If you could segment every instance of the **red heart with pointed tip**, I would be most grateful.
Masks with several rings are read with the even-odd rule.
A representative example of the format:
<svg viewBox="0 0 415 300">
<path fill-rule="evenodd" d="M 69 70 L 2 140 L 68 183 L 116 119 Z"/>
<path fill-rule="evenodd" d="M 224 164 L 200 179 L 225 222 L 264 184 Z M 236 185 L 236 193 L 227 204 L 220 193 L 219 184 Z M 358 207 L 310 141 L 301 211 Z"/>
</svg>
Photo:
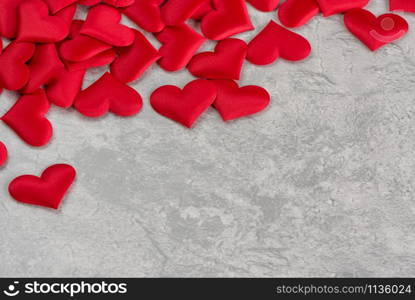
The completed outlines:
<svg viewBox="0 0 415 300">
<path fill-rule="evenodd" d="M 405 35 L 408 31 L 409 26 L 405 19 L 395 14 L 385 14 L 377 17 L 369 11 L 358 8 L 348 11 L 344 16 L 344 22 L 348 30 L 366 45 L 370 50 L 375 51 L 381 47 L 398 39 Z"/>
<path fill-rule="evenodd" d="M 286 0 L 280 7 L 278 10 L 278 16 L 281 23 L 285 26 L 291 28 L 303 26 L 311 20 L 315 16 L 320 12 L 320 8 L 316 0 Z"/>
<path fill-rule="evenodd" d="M 224 121 L 228 121 L 254 114 L 255 114 L 265 109 L 270 104 L 270 95 L 264 88 L 257 86 L 250 85 L 252 86 L 239 87 L 238 84 L 230 80 L 213 80 L 217 88 L 217 96 L 213 105 L 219 112 Z"/>
<path fill-rule="evenodd" d="M 51 139 L 53 130 L 50 122 L 45 117 L 46 113 L 49 111 L 50 105 L 46 96 L 44 90 L 40 89 L 33 93 L 21 96 L 11 109 L 2 117 L 2 121 L 6 123 L 11 129 L 13 129 L 18 136 L 29 145 L 39 147 L 46 145 Z"/>
<path fill-rule="evenodd" d="M 267 65 L 272 63 L 280 57 L 287 60 L 294 61 L 302 60 L 308 57 L 311 51 L 311 45 L 306 39 L 298 34 L 286 29 L 271 20 L 268 25 L 248 44 L 247 60 L 256 65 Z"/>
<path fill-rule="evenodd" d="M 78 94 L 74 104 L 75 108 L 82 114 L 89 117 L 99 117 L 105 114 L 109 111 L 120 116 L 131 116 L 136 114 L 142 109 L 142 99 L 139 93 L 132 88 L 116 79 L 116 78 L 109 73 L 105 73 L 103 76 L 85 90 Z"/>
<path fill-rule="evenodd" d="M 152 32 L 160 32 L 165 26 L 162 20 L 160 7 L 165 0 L 136 0 L 132 5 L 122 10 L 123 13 L 129 18 L 138 26 L 147 31 Z"/>
<path fill-rule="evenodd" d="M 0 86 L 13 91 L 21 89 L 28 81 L 30 76 L 30 72 L 28 67 L 25 63 L 30 60 L 33 55 L 35 51 L 35 45 L 31 43 L 15 42 L 11 42 L 7 47 L 0 56 Z"/>
<path fill-rule="evenodd" d="M 25 175 L 15 178 L 9 185 L 9 193 L 18 202 L 46 207 L 54 209 L 58 209 L 62 200 L 74 181 L 76 176 L 76 171 L 72 166 L 65 164 L 58 164 L 48 167 L 42 174 L 40 178 L 32 175 Z"/>
<path fill-rule="evenodd" d="M 214 9 L 213 4 L 213 0 L 208 0 L 204 2 L 203 3 L 196 11 L 195 11 L 191 17 L 192 19 L 200 21 L 198 20 L 200 20 L 209 13 L 213 11 Z"/>
<path fill-rule="evenodd" d="M 161 68 L 167 71 L 177 71 L 183 69 L 189 62 L 196 52 L 205 41 L 206 39 L 186 24 L 178 26 L 167 27 L 162 31 L 156 35 L 156 37 L 162 45 L 159 50 L 161 58 L 158 62 Z"/>
<path fill-rule="evenodd" d="M 112 63 L 116 58 L 117 57 L 115 49 L 110 49 L 96 55 L 88 60 L 76 62 L 70 61 L 64 61 L 66 68 L 70 71 L 86 70 L 90 68 L 99 67 L 107 65 Z"/>
<path fill-rule="evenodd" d="M 11 39 L 16 37 L 18 26 L 18 8 L 22 2 L 27 0 L 0 0 L 0 36 L 2 36 Z"/>
<path fill-rule="evenodd" d="M 198 9 L 202 5 L 209 0 L 170 0 L 162 6 L 161 10 L 162 18 L 165 24 L 169 26 L 179 25 L 189 19 Z"/>
<path fill-rule="evenodd" d="M 399 10 L 407 12 L 415 12 L 415 1 L 409 0 L 389 0 L 390 8 L 391 11 Z"/>
<path fill-rule="evenodd" d="M 214 40 L 221 40 L 242 32 L 248 31 L 254 28 L 251 22 L 246 5 L 245 0 L 229 0 L 225 1 L 219 0 L 213 0 L 215 10 L 207 14 L 201 21 L 201 32 L 208 38 Z"/>
<path fill-rule="evenodd" d="M 54 14 L 67 7 L 77 2 L 79 0 L 58 0 L 60 1 L 54 0 L 42 0 L 47 3 L 52 14 Z"/>
<path fill-rule="evenodd" d="M 90 36 L 110 45 L 118 47 L 129 46 L 134 42 L 135 35 L 132 29 L 119 23 L 121 20 L 121 13 L 115 8 L 104 5 L 98 5 L 91 8 L 88 13 L 86 20 L 82 26 L 81 33 Z"/>
<path fill-rule="evenodd" d="M 154 110 L 161 115 L 182 124 L 185 127 L 191 128 L 204 111 L 205 112 L 213 103 L 217 94 L 217 90 L 215 84 L 209 81 L 198 79 L 189 83 L 182 89 L 169 85 L 160 87 L 153 92 L 150 99 L 151 104 Z"/>
<path fill-rule="evenodd" d="M 265 12 L 268 12 L 272 11 L 276 9 L 280 1 L 281 0 L 247 0 L 250 4 L 258 10 Z"/>
<path fill-rule="evenodd" d="M 247 52 L 247 46 L 244 41 L 237 39 L 230 38 L 218 42 L 214 52 L 203 52 L 193 57 L 188 66 L 189 71 L 196 77 L 211 79 L 232 79 L 239 80 L 242 68 Z"/>
<path fill-rule="evenodd" d="M 111 65 L 110 69 L 112 74 L 119 80 L 126 83 L 131 82 L 139 78 L 153 63 L 157 61 L 160 57 L 159 53 L 145 37 L 143 34 L 138 31 L 135 31 L 136 37 L 134 42 L 131 46 L 118 49 L 119 55 Z"/>
<path fill-rule="evenodd" d="M 47 96 L 50 102 L 57 106 L 65 108 L 71 107 L 76 97 L 80 91 L 82 87 L 83 80 L 86 70 L 69 71 L 64 68 L 62 68 L 60 73 L 48 83 L 46 90 Z"/>
<path fill-rule="evenodd" d="M 6 147 L 4 143 L 0 141 L 0 167 L 4 166 L 7 160 L 8 156 L 8 152 Z"/>
<path fill-rule="evenodd" d="M 350 0 L 346 1 L 342 0 L 316 0 L 324 16 L 326 17 L 330 16 L 334 14 L 342 13 L 355 8 L 362 8 L 366 6 L 368 4 L 369 0 Z"/>
<path fill-rule="evenodd" d="M 83 5 L 92 6 L 96 5 L 100 3 L 103 3 L 114 6 L 115 7 L 126 7 L 131 5 L 134 4 L 134 1 L 140 1 L 138 0 L 80 0 L 79 3 Z"/>
</svg>

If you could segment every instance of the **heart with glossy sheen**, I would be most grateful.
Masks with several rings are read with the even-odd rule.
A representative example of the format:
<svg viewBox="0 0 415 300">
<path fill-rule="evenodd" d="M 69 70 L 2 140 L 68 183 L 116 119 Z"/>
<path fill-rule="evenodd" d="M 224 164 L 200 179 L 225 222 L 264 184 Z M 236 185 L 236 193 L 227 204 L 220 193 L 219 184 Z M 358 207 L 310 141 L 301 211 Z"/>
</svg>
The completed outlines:
<svg viewBox="0 0 415 300">
<path fill-rule="evenodd" d="M 153 92 L 150 98 L 150 102 L 154 110 L 161 115 L 177 122 L 186 127 L 191 128 L 197 120 L 213 103 L 217 95 L 217 90 L 214 83 L 206 80 L 198 79 L 187 84 L 183 89 L 170 85 L 160 87 Z"/>
<path fill-rule="evenodd" d="M 303 26 L 311 20 L 315 16 L 320 12 L 320 8 L 316 0 L 286 0 L 282 4 L 278 10 L 278 16 L 281 23 L 285 26 L 291 28 Z"/>
<path fill-rule="evenodd" d="M 75 179 L 76 175 L 76 171 L 72 166 L 65 164 L 57 164 L 47 168 L 40 177 L 29 175 L 20 176 L 14 179 L 9 185 L 9 193 L 15 200 L 22 203 L 46 207 L 54 209 L 58 209 L 62 200 Z"/>
<path fill-rule="evenodd" d="M 139 113 L 142 107 L 142 99 L 139 93 L 127 85 L 121 82 L 109 73 L 105 73 L 102 77 L 86 89 L 79 93 L 74 104 L 75 108 L 82 114 L 89 117 L 98 117 L 102 116 L 108 112 L 111 112 L 117 115 L 127 117 Z"/>
<path fill-rule="evenodd" d="M 5 123 L 24 141 L 31 146 L 40 147 L 46 145 L 51 139 L 53 130 L 50 122 L 45 116 L 49 110 L 50 105 L 45 93 L 41 88 L 34 93 L 21 96 L 14 105 L 1 119 Z"/>
<path fill-rule="evenodd" d="M 385 14 L 377 17 L 369 11 L 358 8 L 348 11 L 344 16 L 344 22 L 348 30 L 367 46 L 370 50 L 375 51 L 381 47 L 398 39 L 405 35 L 408 31 L 409 26 L 405 19 L 395 14 Z"/>
<path fill-rule="evenodd" d="M 414 13 L 415 11 L 415 1 L 409 0 L 389 0 L 389 6 L 391 11 L 399 10 L 402 11 Z"/>
<path fill-rule="evenodd" d="M 15 38 L 17 33 L 18 25 L 18 8 L 22 2 L 27 0 L 0 0 L 0 36 L 5 37 L 9 39 Z"/>
<path fill-rule="evenodd" d="M 246 5 L 245 0 L 229 0 L 225 1 L 219 0 L 213 0 L 215 10 L 207 14 L 201 21 L 201 32 L 208 38 L 214 40 L 222 40 L 236 34 L 251 30 L 254 28 L 251 22 Z"/>
<path fill-rule="evenodd" d="M 132 5 L 122 10 L 123 13 L 129 18 L 138 26 L 147 31 L 152 32 L 160 32 L 166 26 L 162 20 L 160 6 L 163 4 L 164 0 L 136 0 Z"/>
<path fill-rule="evenodd" d="M 270 102 L 270 95 L 264 88 L 257 86 L 250 85 L 252 86 L 239 87 L 236 82 L 229 80 L 213 80 L 217 88 L 217 96 L 213 105 L 218 111 L 224 121 L 228 121 L 251 115 L 255 114 L 267 108 Z"/>
<path fill-rule="evenodd" d="M 311 52 L 311 45 L 304 37 L 283 27 L 271 20 L 268 25 L 248 44 L 247 60 L 256 65 L 267 65 L 272 63 L 280 57 L 286 60 L 295 61 L 303 60 L 309 56 Z"/>
<path fill-rule="evenodd" d="M 86 20 L 81 29 L 81 34 L 90 36 L 110 45 L 118 47 L 130 46 L 134 41 L 135 35 L 132 29 L 124 25 L 120 24 L 121 18 L 121 13 L 116 8 L 105 5 L 98 5 L 91 8 L 88 13 Z"/>
<path fill-rule="evenodd" d="M 272 11 L 276 9 L 280 1 L 281 0 L 247 0 L 247 2 L 248 2 L 259 11 L 268 12 Z"/>
<path fill-rule="evenodd" d="M 6 147 L 4 143 L 0 141 L 0 167 L 4 166 L 6 163 L 8 156 L 8 152 Z"/>
<path fill-rule="evenodd" d="M 342 0 L 316 0 L 322 12 L 325 17 L 335 14 L 342 13 L 355 8 L 362 8 L 366 6 L 368 4 L 369 0 L 350 0 L 346 1 Z"/>
<path fill-rule="evenodd" d="M 205 52 L 195 55 L 188 65 L 189 72 L 196 77 L 208 79 L 230 79 L 239 80 L 242 68 L 247 52 L 247 44 L 243 41 L 238 39 L 230 38 L 218 42 L 214 52 Z"/>
<path fill-rule="evenodd" d="M 189 19 L 198 9 L 200 7 L 209 0 L 170 0 L 162 6 L 161 10 L 162 18 L 165 24 L 169 26 L 179 25 Z"/>
</svg>

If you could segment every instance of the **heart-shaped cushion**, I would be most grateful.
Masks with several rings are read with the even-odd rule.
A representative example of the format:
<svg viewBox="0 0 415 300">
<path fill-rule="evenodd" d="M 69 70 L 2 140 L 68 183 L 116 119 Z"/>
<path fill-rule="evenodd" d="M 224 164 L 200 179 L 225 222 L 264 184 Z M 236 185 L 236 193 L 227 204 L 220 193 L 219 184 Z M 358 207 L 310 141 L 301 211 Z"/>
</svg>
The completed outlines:
<svg viewBox="0 0 415 300">
<path fill-rule="evenodd" d="M 217 90 L 215 84 L 206 80 L 198 79 L 187 84 L 183 89 L 170 85 L 160 87 L 153 92 L 150 99 L 151 104 L 154 110 L 163 116 L 173 120 L 181 124 L 186 127 L 191 128 L 197 120 L 213 103 L 217 94 Z"/>
<path fill-rule="evenodd" d="M 324 16 L 327 17 L 331 15 L 345 12 L 354 8 L 362 8 L 366 6 L 368 4 L 369 0 L 350 0 L 346 1 L 342 0 L 316 0 Z"/>
<path fill-rule="evenodd" d="M 0 141 L 0 167 L 4 166 L 6 163 L 8 156 L 8 152 L 6 147 L 4 143 Z"/>
<path fill-rule="evenodd" d="M 15 178 L 9 185 L 9 193 L 15 200 L 22 203 L 47 207 L 49 208 L 58 209 L 62 200 L 75 179 L 76 175 L 76 171 L 72 166 L 65 164 L 56 164 L 46 169 L 42 174 L 40 178 L 32 175 L 25 175 Z"/>
<path fill-rule="evenodd" d="M 402 11 L 414 13 L 415 11 L 415 1 L 409 0 L 389 0 L 389 7 L 391 11 L 399 10 Z"/>
<path fill-rule="evenodd" d="M 183 23 L 191 17 L 198 9 L 202 5 L 209 0 L 169 0 L 162 6 L 161 10 L 162 18 L 165 24 L 169 26 L 179 25 Z"/>
<path fill-rule="evenodd" d="M 250 4 L 258 10 L 265 12 L 268 12 L 272 11 L 276 9 L 280 1 L 281 0 L 247 0 Z"/>
<path fill-rule="evenodd" d="M 278 16 L 281 23 L 285 26 L 291 28 L 303 26 L 311 20 L 315 16 L 320 12 L 320 8 L 316 0 L 286 0 L 282 4 L 278 10 Z"/>
<path fill-rule="evenodd" d="M 162 20 L 160 7 L 165 0 L 136 0 L 134 4 L 122 10 L 123 13 L 129 18 L 138 26 L 147 31 L 152 32 L 160 32 L 166 26 Z"/>
<path fill-rule="evenodd" d="M 27 0 L 0 0 L 0 36 L 5 37 L 9 39 L 15 38 L 17 33 L 18 23 L 18 8 L 22 2 Z"/>
</svg>

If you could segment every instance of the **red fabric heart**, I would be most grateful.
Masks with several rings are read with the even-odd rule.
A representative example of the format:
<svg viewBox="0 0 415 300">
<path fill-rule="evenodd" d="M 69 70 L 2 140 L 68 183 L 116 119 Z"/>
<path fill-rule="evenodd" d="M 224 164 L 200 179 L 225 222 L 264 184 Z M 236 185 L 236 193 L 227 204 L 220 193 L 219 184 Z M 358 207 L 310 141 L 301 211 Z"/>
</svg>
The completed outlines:
<svg viewBox="0 0 415 300">
<path fill-rule="evenodd" d="M 8 46 L 0 56 L 0 86 L 12 91 L 21 89 L 29 80 L 30 72 L 28 67 L 25 63 L 30 60 L 33 55 L 35 51 L 35 45 L 30 43 L 12 42 Z"/>
<path fill-rule="evenodd" d="M 242 32 L 252 30 L 253 28 L 247 9 L 246 4 L 244 0 L 229 0 L 225 1 L 219 0 L 213 0 L 215 10 L 209 13 L 202 19 L 201 28 L 202 33 L 208 38 L 214 40 L 221 40 Z"/>
<path fill-rule="evenodd" d="M 206 39 L 186 24 L 183 24 L 178 26 L 167 27 L 162 31 L 156 35 L 156 37 L 162 45 L 159 50 L 161 58 L 158 63 L 165 71 L 177 71 L 183 69 L 188 64 L 190 60 L 196 52 L 205 41 Z"/>
<path fill-rule="evenodd" d="M 79 94 L 76 99 L 74 105 L 77 110 L 82 114 L 89 117 L 99 117 L 105 114 L 109 111 L 120 116 L 131 116 L 139 113 L 142 107 L 142 99 L 139 93 L 132 88 L 116 79 L 116 78 L 109 73 L 105 73 L 103 76 L 90 86 Z"/>
<path fill-rule="evenodd" d="M 270 21 L 268 25 L 248 44 L 247 60 L 256 65 L 267 65 L 272 63 L 280 57 L 287 60 L 294 61 L 302 60 L 309 56 L 311 50 L 311 46 L 307 40 L 298 34 L 288 30 L 274 22 Z"/>
<path fill-rule="evenodd" d="M 239 80 L 242 68 L 247 52 L 247 45 L 243 40 L 229 38 L 218 42 L 214 52 L 205 52 L 194 56 L 188 66 L 189 71 L 196 77 L 211 79 L 232 79 Z"/>
<path fill-rule="evenodd" d="M 201 6 L 197 9 L 191 17 L 192 19 L 200 21 L 203 17 L 214 10 L 213 1 L 214 0 L 209 0 L 204 2 L 203 2 Z"/>
<path fill-rule="evenodd" d="M 52 137 L 52 127 L 50 122 L 44 117 L 49 110 L 50 105 L 43 89 L 39 89 L 35 93 L 21 96 L 12 108 L 2 117 L 2 121 L 6 123 L 21 139 L 30 145 L 38 147 L 46 145 Z"/>
<path fill-rule="evenodd" d="M 8 152 L 6 147 L 4 143 L 0 141 L 0 167 L 4 166 L 7 160 L 8 156 Z"/>
<path fill-rule="evenodd" d="M 407 12 L 415 12 L 415 1 L 411 0 L 389 0 L 390 10 L 392 11 L 399 10 Z"/>
<path fill-rule="evenodd" d="M 78 62 L 74 62 L 65 60 L 64 63 L 67 69 L 70 71 L 86 70 L 90 68 L 99 67 L 107 65 L 112 63 L 116 58 L 116 50 L 114 49 L 109 49 L 109 50 L 102 52 L 87 60 Z"/>
<path fill-rule="evenodd" d="M 136 0 L 134 4 L 122 10 L 122 12 L 136 24 L 143 29 L 150 32 L 160 32 L 166 26 L 162 20 L 160 6 L 165 0 Z"/>
<path fill-rule="evenodd" d="M 18 25 L 18 8 L 22 2 L 27 0 L 0 0 L 0 36 L 2 36 L 11 39 L 16 37 Z"/>
<path fill-rule="evenodd" d="M 63 9 L 54 16 L 50 16 L 48 6 L 41 0 L 27 0 L 19 5 L 19 26 L 17 39 L 20 41 L 42 43 L 54 43 L 63 40 L 69 33 L 71 21 L 76 11 L 76 5 L 72 5 Z"/>
<path fill-rule="evenodd" d="M 276 9 L 280 1 L 281 0 L 247 0 L 250 4 L 258 10 L 265 12 L 268 12 L 272 11 Z"/>
<path fill-rule="evenodd" d="M 129 46 L 134 42 L 135 35 L 132 29 L 119 23 L 121 20 L 121 13 L 115 8 L 104 5 L 98 5 L 91 8 L 88 13 L 87 18 L 82 27 L 81 33 L 90 36 L 108 44 L 118 47 Z"/>
<path fill-rule="evenodd" d="M 58 209 L 62 200 L 75 179 L 76 175 L 76 171 L 72 166 L 65 164 L 56 164 L 46 169 L 42 174 L 40 178 L 32 175 L 25 175 L 15 178 L 9 185 L 9 193 L 16 201 L 28 204 L 42 206 L 55 209 Z"/>
<path fill-rule="evenodd" d="M 138 31 L 135 31 L 136 38 L 134 42 L 131 46 L 119 49 L 119 55 L 117 59 L 111 64 L 111 73 L 119 80 L 126 83 L 131 82 L 139 78 L 153 63 L 157 61 L 160 57 L 159 53 L 145 37 L 143 34 Z"/>
<path fill-rule="evenodd" d="M 47 3 L 52 14 L 54 14 L 67 7 L 77 2 L 79 0 L 58 0 L 60 1 L 54 0 L 42 0 Z"/>
<path fill-rule="evenodd" d="M 370 50 L 375 51 L 381 47 L 398 39 L 405 35 L 407 33 L 409 26 L 405 19 L 395 14 L 385 14 L 378 17 L 378 18 L 369 11 L 358 8 L 348 11 L 344 16 L 344 22 L 349 31 L 365 44 Z"/>
<path fill-rule="evenodd" d="M 215 84 L 209 81 L 198 79 L 187 84 L 182 90 L 178 87 L 169 85 L 160 87 L 152 93 L 150 100 L 153 109 L 161 115 L 171 119 L 189 128 L 191 128 L 199 117 L 213 104 L 217 94 L 217 90 Z"/>
<path fill-rule="evenodd" d="M 161 10 L 162 18 L 165 24 L 169 26 L 179 25 L 189 19 L 198 9 L 203 4 L 209 0 L 170 0 L 162 6 Z"/>
<path fill-rule="evenodd" d="M 46 90 L 47 97 L 51 103 L 60 107 L 67 108 L 72 106 L 75 99 L 82 87 L 83 80 L 86 70 L 68 71 L 64 68 L 62 68 L 60 73 L 48 83 Z"/>
<path fill-rule="evenodd" d="M 320 8 L 316 1 L 317 0 L 288 0 L 283 3 L 278 10 L 278 16 L 280 21 L 284 26 L 292 28 L 302 26 L 309 22 L 310 20 L 320 12 Z"/>
<path fill-rule="evenodd" d="M 264 88 L 257 86 L 246 86 L 240 88 L 236 82 L 229 80 L 213 80 L 217 88 L 217 97 L 213 105 L 219 112 L 224 121 L 228 121 L 257 113 L 265 109 L 270 104 L 270 95 Z"/>
<path fill-rule="evenodd" d="M 362 8 L 366 6 L 368 4 L 369 0 L 350 0 L 346 1 L 342 0 L 316 0 L 324 16 L 327 17 L 331 15 L 345 12 L 354 8 Z"/>
</svg>

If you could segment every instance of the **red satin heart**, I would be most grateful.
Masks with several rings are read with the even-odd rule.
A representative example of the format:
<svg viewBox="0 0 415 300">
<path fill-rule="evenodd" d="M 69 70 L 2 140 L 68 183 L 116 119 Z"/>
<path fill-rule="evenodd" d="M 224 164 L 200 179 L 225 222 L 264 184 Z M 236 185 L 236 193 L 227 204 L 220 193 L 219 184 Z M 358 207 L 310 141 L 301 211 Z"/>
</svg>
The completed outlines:
<svg viewBox="0 0 415 300">
<path fill-rule="evenodd" d="M 12 91 L 21 89 L 29 80 L 30 72 L 28 67 L 25 63 L 32 57 L 35 51 L 35 45 L 30 43 L 12 42 L 8 46 L 0 56 L 0 86 Z"/>
<path fill-rule="evenodd" d="M 54 14 L 67 7 L 79 1 L 77 0 L 58 0 L 60 1 L 54 0 L 42 0 L 47 3 L 52 14 Z"/>
<path fill-rule="evenodd" d="M 229 80 L 213 80 L 217 88 L 217 96 L 213 105 L 219 112 L 224 121 L 228 121 L 254 114 L 255 114 L 265 109 L 270 104 L 270 95 L 264 88 L 257 86 L 246 86 L 240 88 L 236 82 Z"/>
<path fill-rule="evenodd" d="M 23 141 L 30 145 L 38 147 L 46 145 L 52 137 L 52 127 L 50 122 L 44 117 L 49 110 L 50 105 L 43 89 L 39 89 L 34 93 L 21 96 L 11 109 L 2 117 L 2 121 L 6 123 Z"/>
<path fill-rule="evenodd" d="M 129 18 L 138 26 L 147 31 L 152 32 L 160 32 L 165 26 L 162 20 L 160 7 L 164 0 L 136 0 L 134 4 L 122 10 L 123 13 Z"/>
<path fill-rule="evenodd" d="M 213 0 L 215 10 L 209 13 L 202 19 L 201 28 L 202 33 L 208 38 L 214 40 L 221 40 L 242 32 L 252 30 L 253 28 L 247 9 L 246 4 L 244 0 L 229 0 L 225 1 L 219 0 Z"/>
<path fill-rule="evenodd" d="M 7 160 L 8 156 L 8 152 L 6 147 L 4 143 L 0 141 L 0 167 L 4 166 Z"/>
<path fill-rule="evenodd" d="M 196 77 L 211 79 L 232 79 L 239 80 L 242 68 L 247 52 L 247 45 L 243 40 L 229 38 L 218 42 L 214 52 L 207 52 L 201 53 L 193 57 L 188 66 L 189 71 Z"/>
<path fill-rule="evenodd" d="M 267 65 L 272 63 L 280 57 L 287 60 L 294 61 L 302 60 L 309 56 L 311 50 L 311 46 L 307 40 L 298 34 L 288 30 L 274 22 L 270 21 L 268 25 L 248 44 L 247 60 L 256 65 Z"/>
<path fill-rule="evenodd" d="M 107 65 L 112 63 L 116 58 L 116 50 L 114 49 L 109 49 L 109 50 L 102 52 L 87 60 L 78 62 L 74 62 L 65 60 L 64 63 L 67 69 L 70 71 L 86 70 L 90 68 L 99 67 Z"/>
<path fill-rule="evenodd" d="M 17 39 L 20 41 L 42 43 L 54 43 L 63 40 L 69 33 L 71 21 L 76 11 L 76 5 L 72 5 L 63 9 L 54 16 L 50 16 L 48 6 L 41 0 L 27 0 L 19 5 L 19 25 Z"/>
<path fill-rule="evenodd" d="M 79 3 L 83 5 L 92 6 L 99 4 L 99 3 L 103 3 L 114 6 L 115 7 L 126 7 L 131 5 L 134 4 L 134 1 L 139 1 L 137 0 L 80 0 Z"/>
<path fill-rule="evenodd" d="M 0 36 L 2 36 L 11 39 L 16 37 L 18 25 L 18 8 L 22 2 L 27 0 L 0 0 Z"/>
<path fill-rule="evenodd" d="M 193 19 L 199 21 L 206 15 L 214 10 L 213 1 L 214 0 L 209 0 L 204 2 L 203 2 L 201 6 L 197 9 L 191 17 Z"/>
<path fill-rule="evenodd" d="M 389 6 L 391 11 L 399 10 L 402 11 L 415 13 L 415 1 L 411 0 L 389 0 Z"/>
<path fill-rule="evenodd" d="M 104 5 L 98 5 L 91 8 L 88 13 L 87 18 L 82 27 L 81 33 L 90 36 L 108 44 L 118 47 L 129 46 L 134 42 L 135 35 L 132 29 L 119 23 L 121 20 L 121 13 L 115 8 Z"/>
<path fill-rule="evenodd" d="M 247 0 L 250 4 L 258 10 L 265 12 L 269 12 L 275 10 L 277 7 L 280 1 L 281 0 Z"/>
<path fill-rule="evenodd" d="M 145 37 L 143 34 L 138 31 L 135 31 L 136 38 L 134 42 L 131 46 L 119 49 L 119 55 L 117 59 L 112 63 L 110 68 L 113 75 L 119 80 L 126 83 L 131 82 L 137 79 L 155 62 L 160 58 L 158 51 L 152 45 Z"/>
<path fill-rule="evenodd" d="M 86 70 L 69 71 L 64 68 L 62 68 L 60 73 L 48 83 L 46 90 L 47 97 L 51 103 L 60 107 L 67 108 L 72 106 L 75 99 L 82 87 L 83 80 Z"/>
<path fill-rule="evenodd" d="M 15 178 L 9 185 L 9 193 L 16 201 L 28 204 L 42 206 L 55 209 L 58 209 L 62 200 L 74 181 L 76 176 L 76 171 L 72 166 L 65 164 L 56 164 L 46 169 L 42 174 L 40 178 L 32 175 L 25 175 Z"/>
<path fill-rule="evenodd" d="M 161 10 L 162 18 L 165 24 L 169 26 L 173 26 L 182 24 L 192 16 L 198 9 L 203 4 L 209 0 L 170 0 L 162 6 Z"/>
<path fill-rule="evenodd" d="M 278 16 L 280 21 L 284 26 L 292 28 L 302 26 L 309 22 L 310 20 L 320 12 L 320 8 L 316 1 L 317 0 L 286 0 L 280 7 L 278 10 Z"/>
<path fill-rule="evenodd" d="M 342 0 L 316 0 L 324 16 L 327 17 L 334 14 L 342 13 L 355 8 L 362 8 L 366 6 L 368 4 L 369 0 L 350 0 L 346 1 Z"/>
<path fill-rule="evenodd" d="M 132 88 L 116 79 L 116 78 L 109 73 L 105 73 L 102 77 L 86 89 L 81 92 L 77 97 L 74 104 L 75 108 L 82 114 L 89 117 L 99 117 L 105 114 L 109 111 L 120 116 L 131 116 L 139 113 L 142 107 L 142 99 L 139 93 Z"/>
<path fill-rule="evenodd" d="M 177 71 L 183 69 L 188 64 L 190 60 L 196 52 L 205 41 L 206 39 L 186 24 L 183 24 L 179 26 L 166 27 L 163 31 L 155 35 L 156 37 L 162 45 L 159 50 L 161 58 L 158 62 L 161 68 L 167 71 Z"/>
<path fill-rule="evenodd" d="M 395 14 L 385 14 L 378 17 L 378 18 L 369 11 L 358 8 L 348 11 L 344 16 L 344 22 L 348 30 L 366 45 L 370 50 L 375 51 L 381 47 L 398 39 L 405 35 L 407 33 L 409 26 L 405 19 Z"/>
<path fill-rule="evenodd" d="M 173 120 L 189 128 L 191 128 L 204 111 L 205 112 L 213 103 L 217 94 L 217 90 L 215 84 L 209 81 L 199 79 L 188 83 L 182 90 L 178 87 L 169 85 L 160 87 L 153 92 L 150 99 L 151 105 L 156 112 L 163 116 Z"/>
</svg>

